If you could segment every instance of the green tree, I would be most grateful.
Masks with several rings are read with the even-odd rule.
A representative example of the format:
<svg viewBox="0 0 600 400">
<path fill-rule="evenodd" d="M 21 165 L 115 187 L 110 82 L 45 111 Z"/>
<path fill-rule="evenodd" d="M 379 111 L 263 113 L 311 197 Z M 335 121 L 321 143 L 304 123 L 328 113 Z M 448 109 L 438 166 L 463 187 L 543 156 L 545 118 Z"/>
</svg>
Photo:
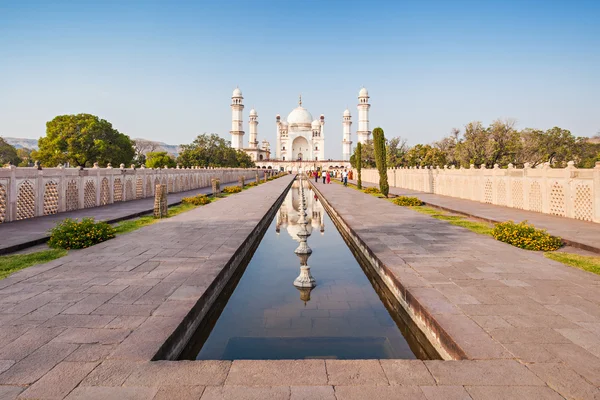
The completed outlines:
<svg viewBox="0 0 600 400">
<path fill-rule="evenodd" d="M 109 162 L 114 165 L 125 164 L 130 164 L 135 154 L 131 139 L 126 135 L 113 128 L 111 123 L 91 114 L 79 114 L 75 115 L 64 115 L 58 116 L 46 123 L 46 136 L 38 139 L 39 151 L 33 152 L 32 157 L 47 166 L 55 166 L 59 164 L 69 163 L 74 166 L 89 167 L 93 166 L 94 162 L 98 162 L 100 166 L 106 166 Z"/>
<path fill-rule="evenodd" d="M 362 189 L 361 168 L 362 170 L 362 146 L 360 142 L 359 142 L 356 147 L 355 152 L 356 167 L 357 173 L 357 185 L 358 189 Z"/>
<path fill-rule="evenodd" d="M 402 161 L 408 149 L 407 140 L 400 137 L 395 137 L 388 140 L 386 148 L 387 162 L 388 167 L 397 167 L 402 165 Z"/>
<path fill-rule="evenodd" d="M 166 152 L 149 152 L 145 154 L 145 163 L 146 167 L 151 168 L 164 168 L 165 166 L 169 168 L 177 166 L 175 160 Z"/>
<path fill-rule="evenodd" d="M 376 167 L 373 140 L 366 140 L 362 145 L 361 153 L 362 155 L 362 167 L 368 168 L 372 168 Z M 356 168 L 355 154 L 353 154 L 350 159 L 350 162 L 353 167 Z"/>
<path fill-rule="evenodd" d="M 382 128 L 378 127 L 373 130 L 374 144 L 374 150 L 375 154 L 376 164 L 379 174 L 379 181 L 380 191 L 383 195 L 387 197 L 389 192 L 389 186 L 387 178 L 386 152 L 385 139 L 384 132 Z"/>
<path fill-rule="evenodd" d="M 179 164 L 185 167 L 199 166 L 204 167 L 241 167 L 245 168 L 254 167 L 254 163 L 246 153 L 231 148 L 230 143 L 216 134 L 201 134 L 190 145 L 181 145 L 181 151 L 177 160 Z"/>
<path fill-rule="evenodd" d="M 31 157 L 32 150 L 27 148 L 20 148 L 18 149 L 17 150 L 17 154 L 20 159 L 19 167 L 29 167 L 33 166 L 33 161 Z"/>
<path fill-rule="evenodd" d="M 20 157 L 18 156 L 16 148 L 7 142 L 0 136 L 0 166 L 2 166 L 9 163 L 13 165 L 18 165 L 21 161 Z"/>
</svg>

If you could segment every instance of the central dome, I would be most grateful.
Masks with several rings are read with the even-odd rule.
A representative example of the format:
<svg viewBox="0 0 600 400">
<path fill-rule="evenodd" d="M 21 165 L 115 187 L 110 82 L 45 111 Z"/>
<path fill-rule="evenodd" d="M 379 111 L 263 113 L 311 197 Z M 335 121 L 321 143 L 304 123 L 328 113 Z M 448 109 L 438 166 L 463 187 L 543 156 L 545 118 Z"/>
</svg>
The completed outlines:
<svg viewBox="0 0 600 400">
<path fill-rule="evenodd" d="M 299 106 L 293 110 L 287 117 L 287 121 L 290 126 L 305 126 L 310 128 L 313 118 L 311 114 L 303 107 Z"/>
</svg>

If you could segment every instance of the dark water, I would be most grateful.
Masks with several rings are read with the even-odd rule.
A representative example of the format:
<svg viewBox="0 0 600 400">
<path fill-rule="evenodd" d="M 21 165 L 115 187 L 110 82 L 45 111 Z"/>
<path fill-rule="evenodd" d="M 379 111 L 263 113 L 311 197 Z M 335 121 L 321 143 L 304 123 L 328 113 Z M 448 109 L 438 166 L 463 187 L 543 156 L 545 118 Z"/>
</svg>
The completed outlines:
<svg viewBox="0 0 600 400">
<path fill-rule="evenodd" d="M 301 227 L 298 223 L 300 203 L 298 182 L 295 182 L 245 270 L 241 272 L 220 299 L 221 307 L 217 306 L 199 329 L 181 358 L 186 359 L 293 359 L 316 358 L 359 359 L 388 358 L 419 359 L 438 358 L 428 344 L 421 345 L 406 324 L 399 306 L 373 276 L 369 279 L 365 273 L 374 275 L 361 267 L 312 191 L 305 189 L 308 202 L 308 245 L 313 251 L 307 260 L 303 260 L 293 252 L 299 245 L 297 234 Z M 314 289 L 298 289 L 292 284 L 300 272 L 301 261 L 310 266 L 317 285 Z"/>
</svg>

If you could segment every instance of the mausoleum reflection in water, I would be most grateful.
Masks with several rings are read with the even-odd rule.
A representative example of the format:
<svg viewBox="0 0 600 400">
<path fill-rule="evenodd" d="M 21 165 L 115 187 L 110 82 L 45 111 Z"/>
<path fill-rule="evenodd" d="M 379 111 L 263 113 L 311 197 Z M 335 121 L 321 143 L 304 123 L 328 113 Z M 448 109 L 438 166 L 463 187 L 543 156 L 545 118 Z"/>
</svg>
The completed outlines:
<svg viewBox="0 0 600 400">
<path fill-rule="evenodd" d="M 314 358 L 363 359 L 382 358 L 431 358 L 409 333 L 407 328 L 383 295 L 379 296 L 374 287 L 378 283 L 370 281 L 307 183 L 303 178 L 302 185 L 297 179 L 293 184 L 275 217 L 231 295 L 222 309 L 210 331 L 196 335 L 196 342 L 189 344 L 182 359 L 291 359 Z M 410 345 L 402 334 L 409 336 Z M 325 224 L 329 228 L 326 235 Z"/>
</svg>

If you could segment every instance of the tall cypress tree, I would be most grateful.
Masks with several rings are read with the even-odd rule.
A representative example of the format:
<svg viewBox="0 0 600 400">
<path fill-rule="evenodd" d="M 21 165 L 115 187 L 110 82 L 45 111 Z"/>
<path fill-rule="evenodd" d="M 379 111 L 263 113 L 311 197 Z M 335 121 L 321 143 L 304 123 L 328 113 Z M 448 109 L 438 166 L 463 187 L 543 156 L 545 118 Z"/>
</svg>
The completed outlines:
<svg viewBox="0 0 600 400">
<path fill-rule="evenodd" d="M 360 142 L 357 145 L 355 152 L 355 158 L 357 173 L 357 187 L 358 189 L 362 189 L 361 171 L 362 167 L 362 146 Z"/>
<path fill-rule="evenodd" d="M 374 145 L 374 149 L 376 161 L 376 165 L 379 173 L 379 180 L 380 192 L 387 197 L 389 192 L 389 186 L 387 178 L 386 151 L 384 132 L 382 128 L 377 127 L 373 131 Z"/>
</svg>

